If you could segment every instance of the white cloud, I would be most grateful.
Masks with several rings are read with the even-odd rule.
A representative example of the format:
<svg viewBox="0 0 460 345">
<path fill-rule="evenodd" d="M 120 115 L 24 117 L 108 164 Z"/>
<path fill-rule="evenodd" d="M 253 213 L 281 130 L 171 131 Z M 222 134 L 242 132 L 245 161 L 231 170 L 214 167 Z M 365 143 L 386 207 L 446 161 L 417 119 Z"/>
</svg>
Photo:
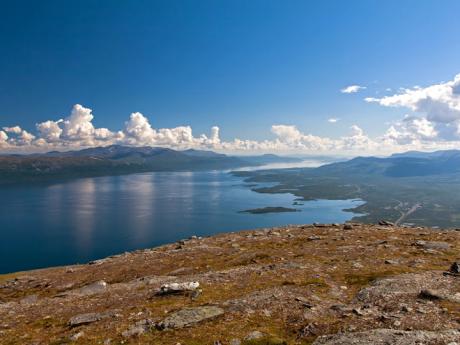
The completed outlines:
<svg viewBox="0 0 460 345">
<path fill-rule="evenodd" d="M 216 126 L 212 127 L 209 136 L 202 134 L 194 137 L 191 126 L 181 126 L 173 128 L 165 128 L 155 129 L 147 117 L 140 113 L 132 113 L 121 131 L 113 132 L 106 128 L 95 128 L 92 122 L 94 118 L 92 110 L 77 104 L 72 109 L 70 114 L 67 118 L 55 121 L 50 120 L 37 124 L 37 137 L 17 126 L 4 128 L 0 133 L 0 146 L 2 150 L 30 152 L 39 151 L 76 149 L 94 146 L 103 146 L 114 144 L 137 146 L 159 146 L 180 149 L 192 148 L 231 152 L 308 152 L 313 153 L 333 151 L 368 151 L 377 147 L 376 143 L 366 136 L 362 129 L 353 125 L 351 135 L 336 139 L 321 137 L 304 133 L 295 126 L 283 124 L 272 125 L 271 131 L 274 136 L 272 140 L 255 141 L 236 138 L 227 142 L 220 139 L 220 128 Z"/>
<path fill-rule="evenodd" d="M 366 89 L 366 87 L 364 86 L 354 85 L 350 85 L 340 90 L 341 93 L 351 94 L 352 93 L 356 93 L 362 90 Z"/>
<path fill-rule="evenodd" d="M 64 120 L 54 121 L 49 120 L 44 122 L 36 124 L 37 129 L 40 133 L 40 137 L 44 139 L 49 142 L 54 142 L 59 140 L 63 131 L 60 127 L 59 124 Z"/>
<path fill-rule="evenodd" d="M 70 115 L 63 123 L 63 136 L 68 139 L 73 140 L 83 140 L 91 138 L 94 133 L 95 129 L 91 121 L 93 120 L 92 110 L 84 107 L 79 104 L 75 104 L 73 108 Z"/>
<path fill-rule="evenodd" d="M 5 131 L 0 130 L 0 148 L 3 148 L 7 146 L 8 145 L 7 140 L 8 140 L 8 136 Z"/>
<path fill-rule="evenodd" d="M 137 146 L 159 146 L 177 149 L 209 149 L 224 152 L 241 153 L 245 152 L 312 153 L 381 154 L 412 149 L 439 149 L 460 147 L 460 110 L 458 99 L 460 91 L 458 75 L 453 81 L 424 88 L 406 89 L 395 95 L 381 98 L 365 99 L 383 106 L 405 107 L 417 113 L 405 116 L 402 120 L 389 124 L 379 137 L 370 138 L 358 124 L 351 126 L 349 134 L 338 138 L 323 137 L 304 132 L 295 126 L 286 124 L 276 124 L 271 127 L 272 139 L 255 140 L 236 138 L 224 141 L 220 136 L 220 128 L 216 126 L 212 127 L 209 134 L 202 134 L 195 136 L 190 126 L 180 126 L 172 128 L 155 128 L 147 117 L 138 112 L 132 113 L 121 130 L 113 131 L 107 128 L 96 128 L 93 123 L 94 117 L 92 110 L 78 104 L 74 106 L 67 117 L 57 120 L 47 120 L 36 125 L 36 135 L 28 132 L 19 126 L 3 127 L 0 131 L 0 144 L 1 152 L 40 152 L 54 150 L 66 150 L 97 146 L 105 146 L 113 144 Z M 328 123 L 336 123 L 339 118 L 329 118 Z"/>
<path fill-rule="evenodd" d="M 25 146 L 31 144 L 31 142 L 35 139 L 34 135 L 24 130 L 19 126 L 15 126 L 11 127 L 3 127 L 4 132 L 12 134 L 8 140 L 8 144 L 15 146 Z"/>
<path fill-rule="evenodd" d="M 351 132 L 349 136 L 342 137 L 340 141 L 339 140 L 340 149 L 346 151 L 359 151 L 366 152 L 375 151 L 378 147 L 378 143 L 373 140 L 366 135 L 363 129 L 356 125 L 352 125 L 350 128 L 350 132 Z"/>
<path fill-rule="evenodd" d="M 329 118 L 327 121 L 330 123 L 336 123 L 341 119 L 335 118 Z"/>
<path fill-rule="evenodd" d="M 399 142 L 432 140 L 447 141 L 460 141 L 460 74 L 457 74 L 452 81 L 445 82 L 425 87 L 416 86 L 410 89 L 400 89 L 399 93 L 393 95 L 380 98 L 365 98 L 366 102 L 376 103 L 386 107 L 401 107 L 409 109 L 419 116 L 406 116 L 401 122 L 390 127 L 389 131 L 385 136 Z"/>
<path fill-rule="evenodd" d="M 132 144 L 141 143 L 148 145 L 153 141 L 153 137 L 155 136 L 155 132 L 152 128 L 147 118 L 137 111 L 136 113 L 131 113 L 129 121 L 126 122 L 124 132 L 125 133 L 127 142 Z"/>
<path fill-rule="evenodd" d="M 3 130 L 8 133 L 19 134 L 23 131 L 22 130 L 21 127 L 17 126 L 12 126 L 14 127 L 3 127 Z"/>
<path fill-rule="evenodd" d="M 384 141 L 399 145 L 405 145 L 427 140 L 434 140 L 438 134 L 432 122 L 428 121 L 426 118 L 422 118 L 413 116 L 406 116 L 402 121 L 398 122 L 391 126 L 386 132 L 383 137 Z"/>
<path fill-rule="evenodd" d="M 433 85 L 423 88 L 418 86 L 411 89 L 403 89 L 400 93 L 390 96 L 386 96 L 382 98 L 364 98 L 368 102 L 375 102 L 383 106 L 390 107 L 403 107 L 408 108 L 415 112 L 419 113 L 425 116 L 429 121 L 447 123 L 460 120 L 460 73 L 451 81 Z"/>
</svg>

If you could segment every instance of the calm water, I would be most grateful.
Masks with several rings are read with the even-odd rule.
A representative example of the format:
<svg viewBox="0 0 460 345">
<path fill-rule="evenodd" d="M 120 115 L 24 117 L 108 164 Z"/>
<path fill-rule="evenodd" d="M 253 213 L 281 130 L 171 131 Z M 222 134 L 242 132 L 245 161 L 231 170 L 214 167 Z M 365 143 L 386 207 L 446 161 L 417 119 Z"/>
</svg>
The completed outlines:
<svg viewBox="0 0 460 345">
<path fill-rule="evenodd" d="M 224 172 L 186 172 L 174 173 L 168 172 L 79 179 L 54 185 L 0 188 L 0 273 L 57 265 L 80 263 L 121 252 L 158 245 L 195 235 L 203 236 L 228 231 L 289 224 L 300 224 L 316 222 L 342 222 L 351 218 L 353 214 L 341 210 L 355 205 L 360 201 L 310 201 L 299 207 L 303 212 L 266 214 L 241 214 L 240 210 L 269 206 L 291 206 L 295 196 L 289 194 L 261 194 L 251 191 L 241 179 Z"/>
</svg>

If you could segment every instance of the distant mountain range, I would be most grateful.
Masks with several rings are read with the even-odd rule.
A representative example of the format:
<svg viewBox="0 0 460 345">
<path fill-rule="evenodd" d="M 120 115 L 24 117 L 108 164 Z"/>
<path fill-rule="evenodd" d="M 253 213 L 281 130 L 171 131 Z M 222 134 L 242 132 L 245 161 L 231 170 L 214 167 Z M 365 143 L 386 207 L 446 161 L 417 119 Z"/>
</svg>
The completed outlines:
<svg viewBox="0 0 460 345">
<path fill-rule="evenodd" d="M 384 158 L 370 157 L 359 157 L 343 162 L 329 164 L 318 168 L 316 173 L 323 174 L 332 174 L 337 173 L 341 175 L 345 173 L 350 173 L 360 175 L 380 175 L 390 177 L 411 177 L 455 173 L 460 172 L 460 150 L 449 150 L 447 151 L 426 152 L 410 151 L 405 153 L 395 154 L 389 157 Z"/>
<path fill-rule="evenodd" d="M 90 176 L 111 175 L 141 172 L 158 171 L 187 171 L 210 170 L 221 170 L 263 165 L 272 163 L 293 162 L 301 161 L 302 159 L 272 155 L 248 156 L 230 156 L 210 151 L 196 150 L 191 150 L 178 151 L 166 148 L 152 147 L 132 147 L 113 145 L 112 146 L 91 148 L 75 151 L 60 152 L 56 151 L 41 154 L 19 155 L 6 155 L 0 156 L 0 183 L 7 183 L 29 181 L 44 180 L 52 178 L 66 178 Z"/>
</svg>

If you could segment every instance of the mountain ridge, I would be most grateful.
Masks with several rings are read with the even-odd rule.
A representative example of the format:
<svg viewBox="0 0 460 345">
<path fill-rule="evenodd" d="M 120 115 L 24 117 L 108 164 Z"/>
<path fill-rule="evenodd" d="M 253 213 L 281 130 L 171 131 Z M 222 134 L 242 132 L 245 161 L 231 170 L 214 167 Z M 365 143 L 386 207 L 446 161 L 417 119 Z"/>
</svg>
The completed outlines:
<svg viewBox="0 0 460 345">
<path fill-rule="evenodd" d="M 59 178 L 68 178 L 112 175 L 156 171 L 188 171 L 223 170 L 262 165 L 275 161 L 284 162 L 302 161 L 301 159 L 271 155 L 267 156 L 231 156 L 211 151 L 195 150 L 189 150 L 177 151 L 172 149 L 159 147 L 135 147 L 115 145 L 91 148 L 74 151 L 67 151 L 63 152 L 53 151 L 41 154 L 17 155 L 0 155 L 0 184 L 7 183 L 21 182 Z"/>
</svg>

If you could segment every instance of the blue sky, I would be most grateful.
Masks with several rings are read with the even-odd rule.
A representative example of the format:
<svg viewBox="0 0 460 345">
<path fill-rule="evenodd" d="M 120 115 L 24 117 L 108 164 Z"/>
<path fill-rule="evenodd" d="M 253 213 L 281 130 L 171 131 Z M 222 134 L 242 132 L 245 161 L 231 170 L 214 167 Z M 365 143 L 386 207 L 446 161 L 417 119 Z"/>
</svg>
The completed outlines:
<svg viewBox="0 0 460 345">
<path fill-rule="evenodd" d="M 274 138 L 272 126 L 278 124 L 294 126 L 302 133 L 335 139 L 348 134 L 351 126 L 356 125 L 372 138 L 383 135 L 390 125 L 415 109 L 407 105 L 389 106 L 363 101 L 366 97 L 379 98 L 397 93 L 400 87 L 427 86 L 451 81 L 460 70 L 460 26 L 458 22 L 460 2 L 456 1 L 257 1 L 137 1 L 3 1 L 0 16 L 0 127 L 17 125 L 36 136 L 36 124 L 48 120 L 57 120 L 68 116 L 74 103 L 93 109 L 94 128 L 105 127 L 112 131 L 121 130 L 132 112 L 141 112 L 155 128 L 193 127 L 193 135 L 209 132 L 212 126 L 220 127 L 220 140 L 230 141 L 236 138 L 260 141 Z M 361 85 L 367 88 L 351 95 L 339 92 L 348 85 Z M 339 118 L 337 123 L 328 122 L 328 118 Z M 415 116 L 429 116 L 416 110 Z"/>
</svg>

